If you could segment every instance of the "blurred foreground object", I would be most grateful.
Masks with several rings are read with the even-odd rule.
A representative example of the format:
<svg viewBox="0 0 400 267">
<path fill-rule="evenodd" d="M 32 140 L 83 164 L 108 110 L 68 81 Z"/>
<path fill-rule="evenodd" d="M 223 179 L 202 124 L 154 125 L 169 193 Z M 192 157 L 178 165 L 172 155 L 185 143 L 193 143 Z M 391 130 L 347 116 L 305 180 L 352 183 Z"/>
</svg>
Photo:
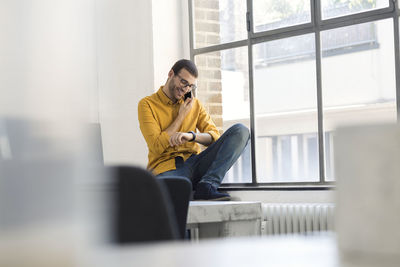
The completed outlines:
<svg viewBox="0 0 400 267">
<path fill-rule="evenodd" d="M 102 162 L 102 151 L 99 147 L 99 131 L 93 136 L 92 129 L 100 129 L 89 124 L 72 123 L 8 118 L 0 118 L 0 263 L 1 267 L 27 266 L 31 267 L 78 266 L 81 259 L 81 254 L 93 239 L 106 231 L 101 231 L 98 223 L 101 212 L 96 211 L 96 205 L 102 206 L 100 196 L 95 200 L 95 190 L 89 189 L 96 184 L 101 184 L 102 180 L 101 168 Z"/>
<path fill-rule="evenodd" d="M 363 126 L 338 129 L 335 141 L 335 151 L 336 173 L 338 183 L 337 198 L 337 220 L 338 244 L 343 266 L 360 266 L 364 267 L 371 266 L 399 266 L 400 262 L 400 138 L 400 127 L 396 125 L 377 125 L 375 126 Z"/>
</svg>

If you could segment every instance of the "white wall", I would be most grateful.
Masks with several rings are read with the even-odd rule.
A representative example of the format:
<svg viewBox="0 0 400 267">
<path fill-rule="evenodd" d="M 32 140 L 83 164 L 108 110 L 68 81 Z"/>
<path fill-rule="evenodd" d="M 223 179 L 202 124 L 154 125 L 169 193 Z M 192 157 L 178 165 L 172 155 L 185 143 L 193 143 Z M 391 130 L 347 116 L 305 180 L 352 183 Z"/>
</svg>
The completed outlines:
<svg viewBox="0 0 400 267">
<path fill-rule="evenodd" d="M 147 162 L 147 147 L 140 131 L 137 116 L 137 104 L 140 99 L 152 93 L 165 83 L 169 69 L 176 60 L 189 55 L 188 43 L 188 37 L 183 32 L 187 23 L 182 23 L 188 16 L 182 16 L 182 9 L 185 9 L 185 4 L 178 0 L 172 1 L 155 0 L 151 1 L 107 0 L 97 0 L 96 15 L 99 76 L 100 114 L 100 121 L 102 125 L 104 150 L 106 163 L 115 164 L 132 164 L 146 166 Z"/>
<path fill-rule="evenodd" d="M 96 117 L 97 110 L 96 91 L 96 66 L 94 44 L 94 22 L 93 18 L 94 0 L 72 0 L 68 1 L 60 0 L 8 0 L 0 2 L 0 115 L 8 115 L 26 118 L 55 119 L 59 121 L 65 121 L 81 119 L 87 120 Z"/>
<path fill-rule="evenodd" d="M 147 147 L 140 131 L 137 116 L 137 104 L 140 99 L 152 93 L 165 83 L 168 72 L 174 62 L 183 57 L 189 57 L 188 40 L 188 35 L 183 33 L 187 26 L 184 22 L 188 15 L 182 16 L 182 11 L 188 8 L 181 0 L 169 1 L 155 0 L 151 1 L 107 0 L 97 0 L 96 12 L 98 63 L 99 69 L 100 121 L 102 125 L 104 150 L 106 163 L 115 164 L 132 164 L 146 166 L 147 162 Z"/>
<path fill-rule="evenodd" d="M 137 103 L 143 97 L 152 93 L 165 83 L 169 69 L 176 60 L 183 57 L 189 57 L 188 36 L 182 32 L 187 28 L 187 4 L 178 0 L 170 1 L 154 0 L 152 6 L 152 1 L 110 0 L 8 0 L 0 2 L 0 115 L 10 115 L 28 118 L 66 120 L 73 119 L 99 121 L 102 126 L 104 157 L 107 164 L 131 164 L 147 166 L 147 148 L 140 131 L 137 116 Z"/>
<path fill-rule="evenodd" d="M 110 0 L 97 0 L 96 9 L 96 19 L 97 31 L 96 37 L 98 64 L 99 116 L 102 128 L 105 162 L 109 164 L 133 164 L 145 166 L 147 162 L 147 152 L 145 143 L 140 132 L 137 117 L 137 103 L 143 97 L 152 93 L 154 87 L 152 37 L 152 7 L 150 1 Z"/>
<path fill-rule="evenodd" d="M 154 62 L 154 83 L 157 89 L 166 82 L 167 74 L 174 62 L 182 58 L 190 59 L 189 41 L 188 10 L 187 1 L 173 0 L 168 1 L 162 0 L 152 0 L 153 10 L 153 40 Z"/>
</svg>

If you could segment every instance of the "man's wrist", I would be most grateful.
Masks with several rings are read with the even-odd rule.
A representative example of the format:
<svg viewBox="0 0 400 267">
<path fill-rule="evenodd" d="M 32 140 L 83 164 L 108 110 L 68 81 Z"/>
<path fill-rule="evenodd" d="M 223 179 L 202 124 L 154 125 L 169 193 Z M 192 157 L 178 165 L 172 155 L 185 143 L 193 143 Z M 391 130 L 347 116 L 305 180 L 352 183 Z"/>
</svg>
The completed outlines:
<svg viewBox="0 0 400 267">
<path fill-rule="evenodd" d="M 196 133 L 192 131 L 187 132 L 190 133 L 193 135 L 193 138 L 188 141 L 189 142 L 194 142 L 196 138 Z"/>
</svg>

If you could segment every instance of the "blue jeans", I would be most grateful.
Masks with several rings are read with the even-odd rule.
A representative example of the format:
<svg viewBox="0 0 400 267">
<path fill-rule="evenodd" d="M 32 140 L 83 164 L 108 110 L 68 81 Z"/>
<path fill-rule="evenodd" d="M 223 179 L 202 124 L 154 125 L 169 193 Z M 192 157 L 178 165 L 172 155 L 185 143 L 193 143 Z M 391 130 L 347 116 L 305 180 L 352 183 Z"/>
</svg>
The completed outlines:
<svg viewBox="0 0 400 267">
<path fill-rule="evenodd" d="M 235 124 L 227 130 L 225 132 L 217 141 L 212 144 L 205 150 L 199 154 L 194 154 L 185 161 L 180 157 L 175 158 L 176 168 L 175 170 L 171 170 L 157 175 L 158 178 L 166 176 L 181 176 L 189 178 L 192 182 L 194 189 L 195 189 L 198 183 L 209 183 L 216 189 L 218 188 L 227 172 L 240 156 L 249 141 L 250 137 L 248 128 L 241 124 Z"/>
</svg>

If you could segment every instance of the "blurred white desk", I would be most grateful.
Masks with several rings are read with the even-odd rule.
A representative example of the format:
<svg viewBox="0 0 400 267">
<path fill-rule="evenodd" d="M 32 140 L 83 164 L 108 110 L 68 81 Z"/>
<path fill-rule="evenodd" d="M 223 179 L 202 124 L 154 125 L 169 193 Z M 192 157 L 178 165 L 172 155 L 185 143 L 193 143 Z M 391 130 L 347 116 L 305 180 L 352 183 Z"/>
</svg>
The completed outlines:
<svg viewBox="0 0 400 267">
<path fill-rule="evenodd" d="M 223 201 L 191 201 L 189 206 L 187 223 L 187 227 L 191 232 L 191 238 L 194 240 L 205 238 L 228 237 L 250 236 L 261 235 L 262 207 L 261 202 Z"/>
<path fill-rule="evenodd" d="M 184 242 L 169 242 L 152 244 L 121 247 L 116 247 L 105 249 L 94 254 L 91 261 L 86 265 L 100 267 L 130 267 L 134 266 L 147 267 L 205 267 L 241 267 L 245 266 L 294 267 L 339 267 L 335 238 L 331 236 L 318 237 L 285 237 L 269 238 L 254 237 L 227 239 L 205 240 L 198 243 Z"/>
</svg>

